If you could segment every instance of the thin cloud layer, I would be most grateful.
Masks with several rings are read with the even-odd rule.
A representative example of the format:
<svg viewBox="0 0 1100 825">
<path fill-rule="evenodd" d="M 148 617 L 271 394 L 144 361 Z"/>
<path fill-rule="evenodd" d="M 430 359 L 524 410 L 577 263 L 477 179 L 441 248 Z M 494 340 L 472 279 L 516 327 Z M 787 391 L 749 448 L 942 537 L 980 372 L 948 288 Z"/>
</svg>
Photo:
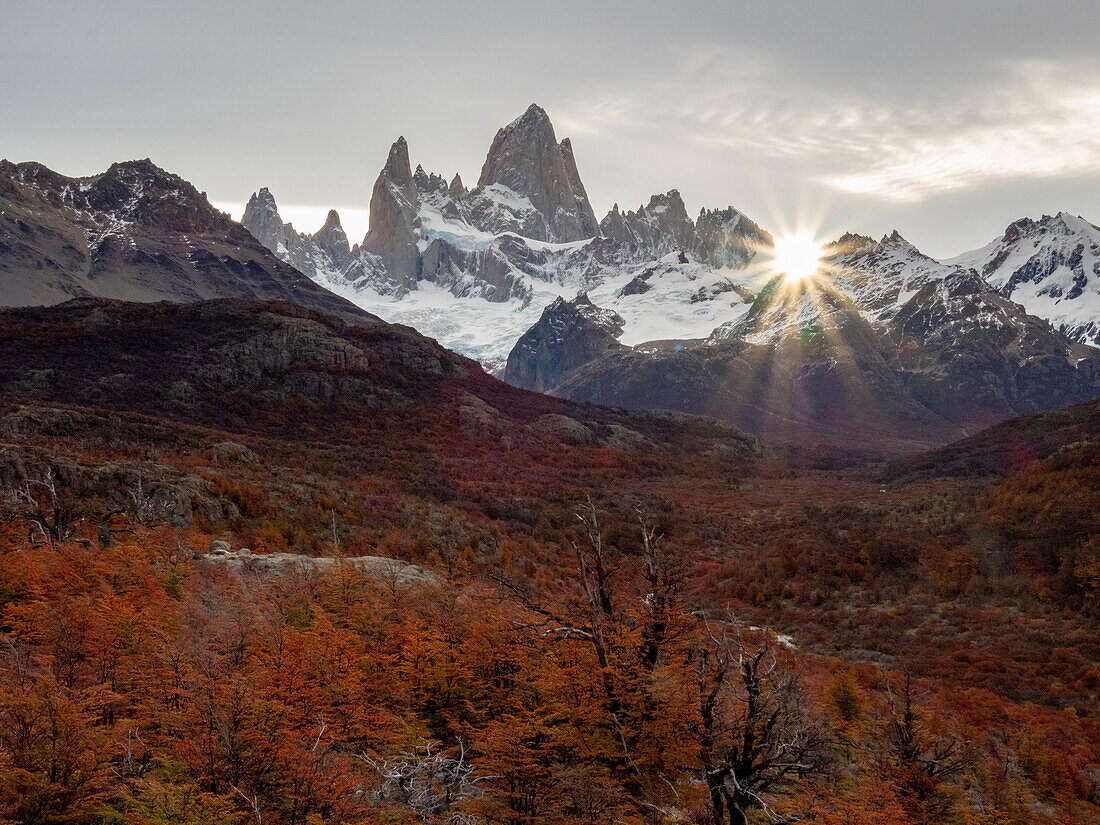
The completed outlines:
<svg viewBox="0 0 1100 825">
<path fill-rule="evenodd" d="M 972 189 L 995 182 L 1078 176 L 1100 172 L 1100 64 L 1041 62 L 1006 64 L 997 82 L 966 90 L 926 90 L 922 99 L 904 100 L 873 93 L 859 94 L 784 84 L 779 72 L 744 61 L 735 67 L 723 62 L 681 77 L 621 92 L 601 92 L 571 113 L 566 124 L 579 134 L 628 130 L 654 134 L 670 121 L 697 146 L 736 151 L 746 164 L 756 160 L 782 165 L 835 190 L 898 202 L 919 201 L 937 194 Z"/>
<path fill-rule="evenodd" d="M 1100 82 L 1087 82 L 1099 74 L 1049 65 L 1026 65 L 1016 68 L 1012 81 L 997 89 L 974 94 L 944 114 L 943 121 L 954 126 L 950 130 L 925 122 L 914 123 L 901 112 L 879 133 L 867 130 L 868 147 L 861 153 L 867 160 L 863 169 L 823 177 L 823 182 L 845 191 L 902 201 L 920 200 L 935 194 L 972 188 L 995 181 L 1076 176 L 1100 171 Z"/>
</svg>

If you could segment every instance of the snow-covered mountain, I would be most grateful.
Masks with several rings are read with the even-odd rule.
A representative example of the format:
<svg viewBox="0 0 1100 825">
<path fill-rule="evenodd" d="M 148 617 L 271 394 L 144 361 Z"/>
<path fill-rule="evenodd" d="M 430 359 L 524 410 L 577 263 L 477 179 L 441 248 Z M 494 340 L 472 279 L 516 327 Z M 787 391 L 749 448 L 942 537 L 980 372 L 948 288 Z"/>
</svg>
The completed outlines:
<svg viewBox="0 0 1100 825">
<path fill-rule="evenodd" d="M 1043 318 L 1072 338 L 1100 347 L 1100 228 L 1080 217 L 1061 212 L 1054 216 L 1044 216 L 1038 221 L 1023 217 L 1009 225 L 1003 236 L 978 249 L 963 254 L 946 262 L 976 270 L 1003 295 L 1024 306 L 1028 312 Z"/>
<path fill-rule="evenodd" d="M 606 324 L 594 334 L 599 347 L 576 345 L 593 340 L 592 325 L 562 324 L 563 312 L 548 313 L 518 342 L 508 366 L 511 379 L 575 400 L 629 407 L 671 409 L 720 417 L 757 434 L 788 441 L 826 441 L 894 451 L 943 442 L 1010 416 L 1051 409 L 1100 396 L 1100 351 L 1070 339 L 1005 296 L 971 269 L 933 261 L 895 232 L 877 241 L 850 233 L 829 246 L 817 276 L 790 282 L 777 274 L 758 289 L 744 312 L 702 340 L 652 343 L 634 347 L 599 340 L 615 331 Z M 597 307 L 587 307 L 586 316 L 597 320 Z"/>
<path fill-rule="evenodd" d="M 304 235 L 280 219 L 274 197 L 264 188 L 251 197 L 241 222 L 271 251 L 329 289 L 392 322 L 410 325 L 453 349 L 480 360 L 490 370 L 501 371 L 514 344 L 552 302 L 586 292 L 593 302 L 623 317 L 622 342 L 629 345 L 654 338 L 702 337 L 745 312 L 754 285 L 764 282 L 760 264 L 773 247 L 770 235 L 736 209 L 704 210 L 692 221 L 677 190 L 657 195 L 636 210 L 622 213 L 617 205 L 597 224 L 568 139 L 559 142 L 546 112 L 534 104 L 519 118 L 499 130 L 488 152 L 477 187 L 468 191 L 457 174 L 451 180 L 411 165 L 407 142 L 401 137 L 394 144 L 372 191 L 369 229 L 362 242 L 349 248 L 334 211 L 318 234 Z"/>
</svg>

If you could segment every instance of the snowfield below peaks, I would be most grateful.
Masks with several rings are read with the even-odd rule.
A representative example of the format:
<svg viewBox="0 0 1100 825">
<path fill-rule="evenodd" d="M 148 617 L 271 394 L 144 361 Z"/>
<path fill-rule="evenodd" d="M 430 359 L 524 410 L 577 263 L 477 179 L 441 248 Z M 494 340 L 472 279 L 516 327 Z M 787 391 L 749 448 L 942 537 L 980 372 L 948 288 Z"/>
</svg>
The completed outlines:
<svg viewBox="0 0 1100 825">
<path fill-rule="evenodd" d="M 649 264 L 627 266 L 588 288 L 580 274 L 566 270 L 553 280 L 526 279 L 532 295 L 526 303 L 494 302 L 476 296 L 456 297 L 450 290 L 430 282 L 420 282 L 418 289 L 398 298 L 331 280 L 321 281 L 326 287 L 389 322 L 408 325 L 453 350 L 481 362 L 488 372 L 500 374 L 515 343 L 539 318 L 545 308 L 557 298 L 571 299 L 584 290 L 596 306 L 616 312 L 625 322 L 619 341 L 628 347 L 655 340 L 707 338 L 718 326 L 738 320 L 748 309 L 753 294 L 768 277 L 762 265 L 741 270 L 714 270 L 689 259 L 682 263 L 676 253 Z M 587 241 L 560 245 L 544 244 L 566 254 L 584 247 Z"/>
</svg>

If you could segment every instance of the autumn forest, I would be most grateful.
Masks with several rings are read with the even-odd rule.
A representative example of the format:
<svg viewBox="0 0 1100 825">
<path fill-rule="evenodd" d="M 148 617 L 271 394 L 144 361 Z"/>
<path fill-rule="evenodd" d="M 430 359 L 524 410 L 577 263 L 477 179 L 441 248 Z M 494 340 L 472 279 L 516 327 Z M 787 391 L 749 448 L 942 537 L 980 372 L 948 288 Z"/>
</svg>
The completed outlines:
<svg viewBox="0 0 1100 825">
<path fill-rule="evenodd" d="M 7 310 L 0 332 L 0 822 L 85 825 L 553 824 L 762 823 L 1100 823 L 1100 407 L 1095 403 L 1009 422 L 937 451 L 892 460 L 834 448 L 795 449 L 760 441 L 709 420 L 573 404 L 501 385 L 470 362 L 397 327 L 359 328 L 290 305 L 213 302 L 189 306 L 79 301 L 51 310 Z"/>
</svg>

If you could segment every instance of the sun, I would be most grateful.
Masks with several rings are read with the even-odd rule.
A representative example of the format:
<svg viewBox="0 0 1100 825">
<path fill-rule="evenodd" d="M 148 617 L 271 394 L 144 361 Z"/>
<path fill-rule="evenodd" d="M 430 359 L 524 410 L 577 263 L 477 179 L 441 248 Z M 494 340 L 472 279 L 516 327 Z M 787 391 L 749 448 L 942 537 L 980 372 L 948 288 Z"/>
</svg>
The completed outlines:
<svg viewBox="0 0 1100 825">
<path fill-rule="evenodd" d="M 777 238 L 774 245 L 774 259 L 773 266 L 776 272 L 782 274 L 787 282 L 801 281 L 817 273 L 823 252 L 821 245 L 808 233 L 797 233 L 785 237 Z"/>
</svg>

